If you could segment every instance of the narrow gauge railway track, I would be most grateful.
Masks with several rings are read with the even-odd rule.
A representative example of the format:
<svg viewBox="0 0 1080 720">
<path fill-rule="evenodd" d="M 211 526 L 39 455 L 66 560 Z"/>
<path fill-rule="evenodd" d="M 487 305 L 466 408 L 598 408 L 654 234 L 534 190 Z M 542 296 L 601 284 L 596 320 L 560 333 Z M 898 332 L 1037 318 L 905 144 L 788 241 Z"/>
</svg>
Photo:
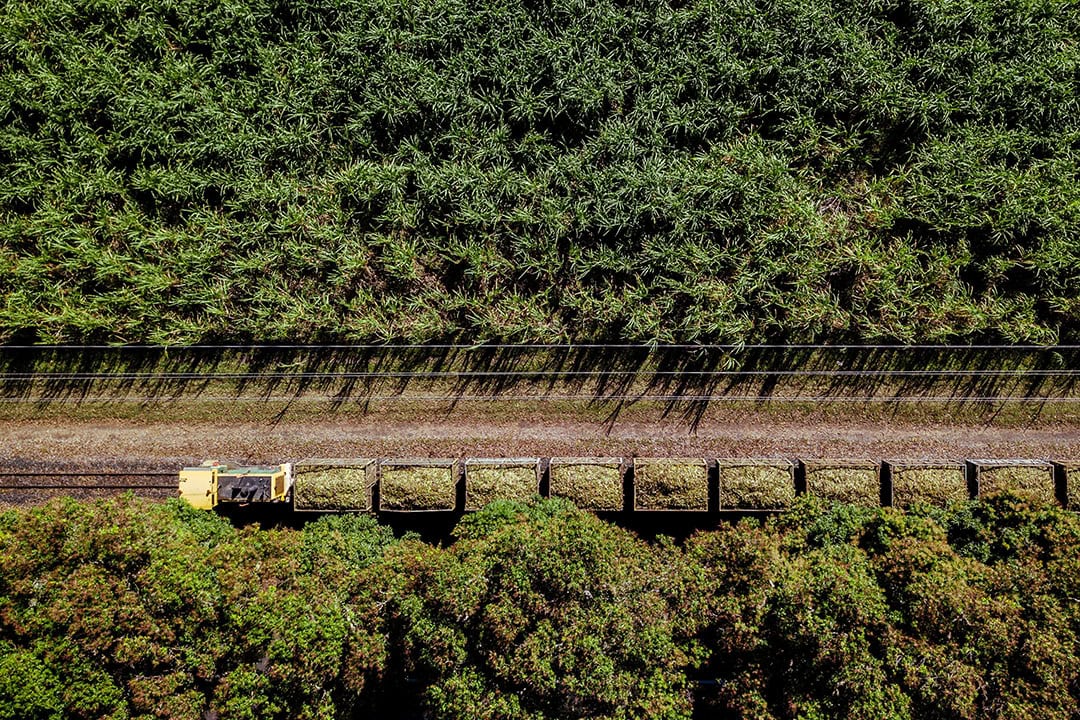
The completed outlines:
<svg viewBox="0 0 1080 720">
<path fill-rule="evenodd" d="M 524 499 L 536 495 L 565 498 L 586 509 L 601 512 L 675 511 L 698 514 L 774 512 L 788 508 L 797 495 L 807 493 L 869 506 L 971 499 L 1007 490 L 1041 503 L 1055 503 L 1075 509 L 1080 503 L 1080 461 L 1032 459 L 912 460 L 701 458 L 634 457 L 602 458 L 315 459 L 264 466 L 233 466 L 212 462 L 175 471 L 154 469 L 0 469 L 0 504 L 32 504 L 60 495 L 86 499 L 128 492 L 156 499 L 180 496 L 198 508 L 257 506 L 271 512 L 462 512 L 477 510 L 495 499 Z"/>
<path fill-rule="evenodd" d="M 93 471 L 30 471 L 0 471 L 0 491 L 40 489 L 102 489 L 125 490 L 172 488 L 175 484 L 176 472 L 164 471 L 117 471 L 111 472 Z M 150 482 L 149 478 L 163 478 L 157 482 Z M 135 482 L 133 478 L 141 478 L 143 482 Z"/>
<path fill-rule="evenodd" d="M 1040 345 L 980 344 L 958 345 L 924 343 L 920 344 L 883 343 L 879 344 L 824 344 L 818 343 L 780 344 L 667 343 L 425 343 L 362 343 L 344 344 L 338 343 L 316 344 L 294 343 L 226 343 L 219 344 L 162 345 L 158 344 L 101 344 L 71 345 L 60 344 L 0 345 L 0 349 L 28 351 L 83 349 L 87 350 L 132 351 L 156 350 L 173 352 L 194 350 L 201 351 L 240 350 L 244 351 L 285 350 L 289 351 L 332 350 L 461 350 L 468 351 L 491 350 L 562 350 L 585 349 L 724 351 L 759 350 L 932 350 L 939 351 L 1000 350 L 1031 352 L 1080 351 L 1080 344 Z"/>
<path fill-rule="evenodd" d="M 127 492 L 153 499 L 163 499 L 176 496 L 176 473 L 168 471 L 130 470 L 104 472 L 99 470 L 17 470 L 13 471 L 0 471 L 0 504 L 18 505 L 39 503 L 54 497 L 69 496 L 78 499 L 90 499 L 111 496 Z"/>
<path fill-rule="evenodd" d="M 280 371 L 232 372 L 0 372 L 0 381 L 57 380 L 84 381 L 118 380 L 238 380 L 279 379 L 324 380 L 349 379 L 405 379 L 438 380 L 465 378 L 507 378 L 538 379 L 623 377 L 628 376 L 693 377 L 758 378 L 762 377 L 875 378 L 926 378 L 981 377 L 996 378 L 1037 377 L 1080 377 L 1080 369 L 1015 369 L 907 370 L 897 369 L 875 370 L 689 370 L 609 370 L 440 371 L 420 372 L 385 371 L 352 371 L 296 372 Z"/>
<path fill-rule="evenodd" d="M 1080 404 L 1080 395 L 1058 396 L 970 395 L 801 395 L 661 394 L 614 394 L 601 396 L 586 394 L 522 394 L 500 393 L 460 395 L 452 394 L 430 395 L 364 395 L 363 400 L 371 402 L 426 402 L 435 403 L 560 402 L 575 401 L 593 404 L 617 402 L 622 403 L 642 403 L 655 402 L 671 404 L 686 402 L 699 403 L 725 402 L 751 404 L 781 403 L 902 404 L 947 404 L 954 403 L 995 405 L 1000 404 L 1040 404 L 1063 405 Z M 198 400 L 206 402 L 249 403 L 292 402 L 297 398 L 290 396 L 256 395 L 248 396 L 199 395 Z M 48 398 L 48 404 L 87 404 L 93 402 L 115 402 L 107 397 L 82 396 L 73 398 Z M 119 400 L 149 405 L 164 400 L 161 396 L 124 395 Z M 0 403 L 9 405 L 45 401 L 0 397 Z M 343 399 L 334 394 L 321 399 L 336 400 Z"/>
</svg>

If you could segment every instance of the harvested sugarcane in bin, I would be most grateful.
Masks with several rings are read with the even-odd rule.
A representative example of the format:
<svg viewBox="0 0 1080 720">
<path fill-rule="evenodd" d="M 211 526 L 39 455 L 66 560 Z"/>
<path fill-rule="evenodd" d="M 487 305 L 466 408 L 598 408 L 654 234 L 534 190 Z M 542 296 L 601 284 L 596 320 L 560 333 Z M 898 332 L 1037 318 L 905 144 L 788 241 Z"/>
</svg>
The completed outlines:
<svg viewBox="0 0 1080 720">
<path fill-rule="evenodd" d="M 559 457 L 551 459 L 549 468 L 550 496 L 564 498 L 574 503 L 577 507 L 588 510 L 615 511 L 623 510 L 624 504 L 622 458 L 588 458 Z"/>
<path fill-rule="evenodd" d="M 781 510 L 790 507 L 795 499 L 794 463 L 785 459 L 718 459 L 719 500 L 720 510 Z"/>
<path fill-rule="evenodd" d="M 1049 504 L 1056 502 L 1055 487 L 1052 463 L 1039 460 L 1013 459 L 997 460 L 978 459 L 967 461 L 975 473 L 976 485 L 979 499 L 983 499 L 1007 492 L 1036 503 Z"/>
<path fill-rule="evenodd" d="M 539 476 L 540 462 L 539 458 L 512 458 L 510 459 L 469 459 L 465 463 L 466 510 L 478 510 L 494 500 L 513 500 L 526 501 L 539 494 Z"/>
<path fill-rule="evenodd" d="M 447 511 L 456 509 L 458 476 L 456 460 L 427 460 L 423 459 L 409 460 L 383 460 L 379 464 L 379 509 L 385 511 Z"/>
<path fill-rule="evenodd" d="M 703 511 L 708 509 L 708 474 L 706 461 L 701 458 L 635 458 L 633 463 L 634 473 L 634 508 L 640 510 L 694 510 Z"/>
<path fill-rule="evenodd" d="M 944 507 L 950 503 L 969 500 L 969 492 L 964 463 L 957 461 L 888 461 L 892 486 L 892 506 L 904 508 L 917 504 L 923 504 Z"/>
<path fill-rule="evenodd" d="M 806 492 L 837 502 L 874 507 L 881 506 L 881 490 L 878 464 L 873 461 L 863 460 L 817 459 L 804 461 L 806 485 Z"/>
<path fill-rule="evenodd" d="M 293 465 L 293 507 L 299 511 L 322 511 L 331 512 L 354 511 L 369 511 L 372 507 L 372 491 L 376 478 L 376 467 L 374 459 L 326 459 L 319 458 L 302 460 Z"/>
</svg>

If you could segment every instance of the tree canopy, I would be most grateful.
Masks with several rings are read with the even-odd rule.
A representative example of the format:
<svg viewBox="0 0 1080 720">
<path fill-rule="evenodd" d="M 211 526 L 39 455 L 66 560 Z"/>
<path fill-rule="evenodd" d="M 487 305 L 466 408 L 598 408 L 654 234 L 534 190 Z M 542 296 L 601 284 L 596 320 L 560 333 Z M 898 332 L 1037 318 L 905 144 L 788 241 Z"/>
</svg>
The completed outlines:
<svg viewBox="0 0 1080 720">
<path fill-rule="evenodd" d="M 0 514 L 0 718 L 31 720 L 86 718 L 360 718 L 404 712 L 437 719 L 690 718 L 692 711 L 725 717 L 979 720 L 986 718 L 1075 718 L 1080 708 L 1080 519 L 1068 512 L 1004 496 L 947 508 L 869 509 L 802 499 L 785 517 L 702 530 L 679 544 L 663 538 L 648 541 L 560 501 L 494 504 L 462 521 L 444 545 L 395 534 L 367 516 L 329 516 L 307 523 L 301 530 L 240 528 L 174 501 L 159 505 L 127 498 L 87 504 L 66 501 Z"/>
</svg>

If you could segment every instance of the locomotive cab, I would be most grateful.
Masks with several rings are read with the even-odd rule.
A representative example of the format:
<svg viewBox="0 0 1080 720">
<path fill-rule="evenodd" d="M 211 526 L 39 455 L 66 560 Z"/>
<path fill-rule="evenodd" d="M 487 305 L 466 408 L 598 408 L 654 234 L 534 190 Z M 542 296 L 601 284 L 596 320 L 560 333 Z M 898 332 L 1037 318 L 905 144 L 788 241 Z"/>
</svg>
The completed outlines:
<svg viewBox="0 0 1080 720">
<path fill-rule="evenodd" d="M 292 467 L 289 463 L 273 466 L 234 466 L 209 460 L 200 466 L 183 468 L 179 477 L 179 496 L 195 507 L 201 509 L 211 509 L 221 503 L 279 502 L 287 499 L 292 483 Z"/>
</svg>

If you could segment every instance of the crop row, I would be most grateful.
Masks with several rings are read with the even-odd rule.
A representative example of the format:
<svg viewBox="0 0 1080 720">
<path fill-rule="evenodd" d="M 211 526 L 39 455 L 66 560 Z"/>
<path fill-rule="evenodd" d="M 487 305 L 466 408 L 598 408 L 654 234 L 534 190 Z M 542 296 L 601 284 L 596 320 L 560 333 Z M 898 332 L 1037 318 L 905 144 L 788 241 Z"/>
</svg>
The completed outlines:
<svg viewBox="0 0 1080 720">
<path fill-rule="evenodd" d="M 650 342 L 854 340 L 1068 342 L 1080 327 L 1077 272 L 1080 225 L 1080 100 L 1076 83 L 1080 3 L 1018 0 L 693 0 L 678 3 L 557 0 L 405 3 L 382 0 L 266 0 L 208 5 L 194 0 L 9 0 L 0 30 L 0 342 L 140 342 L 465 340 L 566 341 L 613 338 Z"/>
<path fill-rule="evenodd" d="M 582 508 L 595 511 L 777 511 L 790 507 L 798 494 L 809 493 L 832 500 L 866 506 L 927 504 L 936 505 L 1010 492 L 1037 503 L 1060 503 L 1070 508 L 1080 507 L 1080 463 L 1036 460 L 884 461 L 692 458 L 555 458 L 495 459 L 308 459 L 294 465 L 293 505 L 297 511 L 473 511 L 495 500 L 527 500 L 536 495 L 565 498 Z"/>
</svg>

